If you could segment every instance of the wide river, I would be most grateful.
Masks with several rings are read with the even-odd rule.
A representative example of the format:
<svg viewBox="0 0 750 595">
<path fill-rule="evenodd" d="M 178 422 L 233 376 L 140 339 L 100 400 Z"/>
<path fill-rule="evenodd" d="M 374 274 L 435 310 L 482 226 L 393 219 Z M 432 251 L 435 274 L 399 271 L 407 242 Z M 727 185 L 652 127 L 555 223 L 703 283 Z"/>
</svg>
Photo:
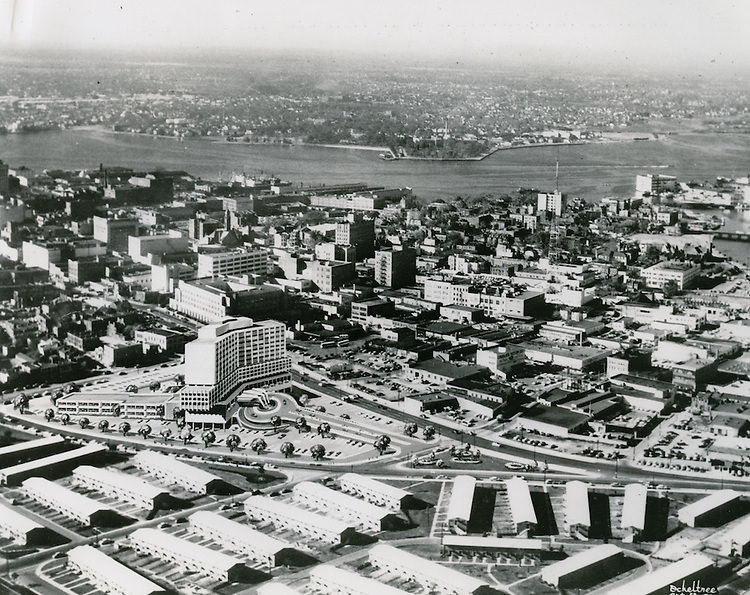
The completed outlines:
<svg viewBox="0 0 750 595">
<path fill-rule="evenodd" d="M 137 169 L 180 169 L 207 179 L 226 178 L 233 172 L 274 174 L 292 182 L 306 184 L 360 182 L 389 187 L 410 186 L 422 200 L 513 191 L 522 186 L 553 191 L 555 184 L 555 161 L 559 160 L 559 186 L 561 191 L 590 200 L 612 195 L 627 196 L 633 193 L 636 174 L 652 172 L 674 175 L 684 180 L 709 180 L 719 176 L 744 176 L 750 174 L 750 135 L 716 134 L 679 134 L 652 141 L 630 141 L 547 147 L 537 147 L 499 151 L 481 162 L 383 161 L 377 151 L 301 146 L 253 145 L 207 140 L 182 140 L 116 133 L 94 129 L 73 129 L 64 131 L 0 136 L 0 159 L 13 166 L 25 165 L 35 170 L 47 168 L 73 169 L 106 166 L 125 166 Z"/>
</svg>

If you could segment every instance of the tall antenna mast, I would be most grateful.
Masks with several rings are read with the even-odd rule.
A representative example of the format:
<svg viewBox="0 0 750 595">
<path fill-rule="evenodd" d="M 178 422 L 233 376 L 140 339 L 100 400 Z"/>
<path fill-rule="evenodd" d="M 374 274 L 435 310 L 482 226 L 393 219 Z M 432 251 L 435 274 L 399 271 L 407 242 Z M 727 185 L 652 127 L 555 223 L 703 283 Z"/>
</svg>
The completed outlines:
<svg viewBox="0 0 750 595">
<path fill-rule="evenodd" d="M 559 159 L 557 159 L 556 162 L 555 184 L 555 187 L 556 193 L 559 192 Z"/>
</svg>

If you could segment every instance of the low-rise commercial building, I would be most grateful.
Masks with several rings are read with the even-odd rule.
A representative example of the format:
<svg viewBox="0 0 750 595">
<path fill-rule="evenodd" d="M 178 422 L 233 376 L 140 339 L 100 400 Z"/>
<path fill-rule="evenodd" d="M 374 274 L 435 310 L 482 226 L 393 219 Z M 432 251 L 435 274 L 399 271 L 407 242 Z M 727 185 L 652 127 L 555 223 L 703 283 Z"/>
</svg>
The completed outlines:
<svg viewBox="0 0 750 595">
<path fill-rule="evenodd" d="M 149 510 L 158 508 L 160 504 L 169 497 L 169 492 L 164 488 L 152 485 L 137 477 L 123 473 L 85 465 L 77 468 L 73 471 L 73 480 L 80 487 L 103 493 L 121 500 L 132 502 L 138 506 Z"/>
<path fill-rule="evenodd" d="M 561 589 L 573 587 L 591 582 L 595 579 L 600 579 L 595 582 L 602 582 L 618 573 L 620 562 L 623 556 L 623 551 L 618 547 L 612 544 L 603 544 L 584 551 L 552 564 L 542 570 L 541 579 L 546 583 Z"/>
<path fill-rule="evenodd" d="M 547 342 L 539 340 L 519 343 L 518 346 L 524 349 L 526 358 L 534 362 L 552 364 L 573 370 L 584 371 L 599 366 L 604 366 L 607 358 L 615 353 L 613 350 L 594 347 L 575 345 L 564 345 L 559 343 Z"/>
<path fill-rule="evenodd" d="M 371 549 L 369 555 L 369 562 L 375 567 L 396 575 L 404 579 L 409 579 L 417 582 L 427 590 L 444 595 L 476 595 L 495 592 L 485 582 L 401 549 L 385 544 L 378 544 Z"/>
<path fill-rule="evenodd" d="M 369 326 L 371 322 L 371 317 L 391 315 L 395 309 L 395 304 L 391 301 L 378 298 L 353 302 L 351 303 L 351 313 L 350 320 L 355 323 L 365 326 Z"/>
<path fill-rule="evenodd" d="M 251 496 L 245 501 L 244 508 L 246 514 L 252 519 L 270 522 L 278 529 L 288 529 L 312 538 L 335 544 L 347 542 L 349 537 L 357 532 L 348 524 L 332 518 L 305 510 L 291 504 L 263 496 Z"/>
<path fill-rule="evenodd" d="M 355 522 L 362 525 L 366 530 L 378 532 L 388 528 L 388 520 L 393 515 L 390 511 L 357 498 L 332 489 L 315 482 L 304 481 L 295 485 L 293 489 L 293 497 L 296 502 L 325 512 L 346 521 Z"/>
<path fill-rule="evenodd" d="M 178 398 L 173 394 L 135 394 L 123 392 L 124 393 L 72 393 L 63 397 L 57 401 L 58 414 L 66 413 L 72 416 L 107 416 L 120 417 L 124 419 L 161 419 L 165 417 L 165 412 L 170 402 Z"/>
<path fill-rule="evenodd" d="M 310 197 L 310 207 L 329 209 L 338 209 L 350 211 L 372 211 L 381 209 L 385 207 L 387 203 L 386 198 L 373 196 L 351 195 L 342 196 L 332 195 L 316 195 Z"/>
<path fill-rule="evenodd" d="M 346 473 L 339 477 L 339 486 L 345 492 L 354 494 L 375 505 L 382 506 L 393 511 L 400 511 L 406 499 L 412 495 L 407 491 L 369 477 L 354 473 Z"/>
<path fill-rule="evenodd" d="M 489 370 L 481 366 L 473 365 L 459 365 L 433 358 L 420 362 L 410 364 L 406 371 L 408 379 L 422 380 L 438 384 L 446 384 L 453 381 L 468 379 L 485 379 L 489 377 Z"/>
<path fill-rule="evenodd" d="M 204 575 L 219 581 L 236 582 L 242 579 L 247 573 L 247 567 L 236 558 L 220 552 L 151 528 L 142 528 L 133 532 L 130 536 L 130 542 L 136 553 L 150 555 L 171 562 L 184 569 Z"/>
<path fill-rule="evenodd" d="M 675 393 L 675 387 L 670 383 L 634 375 L 624 374 L 612 376 L 610 380 L 612 384 L 618 386 L 623 386 L 649 393 L 658 398 L 667 401 L 674 397 Z"/>
<path fill-rule="evenodd" d="M 56 264 L 67 263 L 68 259 L 74 259 L 104 256 L 107 250 L 105 245 L 96 240 L 76 238 L 69 241 L 24 241 L 22 245 L 22 261 L 29 267 L 38 267 L 45 270 L 51 270 Z"/>
<path fill-rule="evenodd" d="M 507 345 L 505 346 L 495 346 L 478 350 L 476 356 L 476 361 L 477 365 L 483 366 L 491 370 L 493 374 L 506 374 L 524 363 L 525 359 L 525 349 L 514 345 Z"/>
<path fill-rule="evenodd" d="M 748 419 L 731 415 L 721 414 L 717 414 L 713 416 L 709 425 L 709 430 L 711 434 L 721 436 L 727 436 L 733 438 L 739 438 L 747 435 L 747 430 L 750 425 Z"/>
<path fill-rule="evenodd" d="M 166 595 L 166 591 L 156 584 L 117 561 L 113 559 L 100 550 L 88 545 L 80 545 L 68 551 L 68 565 L 84 575 L 89 581 L 102 591 L 116 595 Z"/>
<path fill-rule="evenodd" d="M 153 329 L 136 330 L 134 334 L 134 339 L 145 346 L 152 347 L 156 349 L 159 353 L 170 354 L 184 352 L 184 346 L 189 338 L 189 334 L 172 331 L 168 329 L 160 328 L 151 328 Z"/>
<path fill-rule="evenodd" d="M 537 405 L 523 412 L 517 419 L 516 424 L 523 430 L 564 437 L 576 433 L 586 428 L 591 418 L 589 415 L 557 406 L 551 406 Z"/>
<path fill-rule="evenodd" d="M 681 290 L 691 287 L 700 274 L 700 266 L 690 262 L 672 261 L 664 261 L 642 270 L 641 275 L 648 287 L 663 288 L 668 282 L 674 282 L 679 290 Z"/>
<path fill-rule="evenodd" d="M 100 362 L 105 366 L 109 367 L 124 366 L 132 366 L 142 361 L 143 357 L 143 348 L 141 343 L 128 341 L 129 342 L 106 343 L 101 347 L 101 351 L 99 357 Z"/>
</svg>

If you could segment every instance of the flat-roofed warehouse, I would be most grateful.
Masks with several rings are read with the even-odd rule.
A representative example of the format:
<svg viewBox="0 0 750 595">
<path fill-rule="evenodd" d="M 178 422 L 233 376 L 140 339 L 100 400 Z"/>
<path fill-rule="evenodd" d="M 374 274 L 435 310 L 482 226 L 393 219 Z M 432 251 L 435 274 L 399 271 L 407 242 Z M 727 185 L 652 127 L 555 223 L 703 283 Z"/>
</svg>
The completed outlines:
<svg viewBox="0 0 750 595">
<path fill-rule="evenodd" d="M 632 542 L 638 539 L 645 528 L 647 499 L 647 489 L 645 485 L 638 483 L 625 485 L 621 519 L 621 528 L 626 531 L 626 535 L 623 539 L 624 542 Z"/>
<path fill-rule="evenodd" d="M 141 528 L 133 532 L 130 536 L 130 543 L 137 553 L 150 555 L 173 563 L 184 569 L 196 572 L 220 581 L 236 582 L 241 581 L 247 576 L 249 568 L 239 560 L 221 552 L 151 528 Z"/>
<path fill-rule="evenodd" d="M 741 494 L 733 490 L 727 489 L 717 491 L 680 509 L 678 515 L 679 520 L 690 527 L 711 526 L 721 525 L 735 517 L 741 512 Z"/>
<path fill-rule="evenodd" d="M 587 539 L 591 523 L 590 508 L 588 494 L 588 486 L 582 482 L 577 480 L 566 482 L 565 503 L 565 515 L 564 522 L 569 534 L 573 537 L 578 537 L 583 539 Z"/>
<path fill-rule="evenodd" d="M 80 545 L 68 551 L 68 566 L 72 566 L 80 572 L 100 590 L 117 595 L 166 595 L 167 591 L 136 572 L 105 554 L 100 550 L 88 545 Z"/>
<path fill-rule="evenodd" d="M 436 592 L 442 595 L 463 595 L 470 594 L 475 595 L 494 594 L 499 592 L 489 586 L 486 582 L 475 578 L 406 551 L 386 544 L 378 544 L 369 551 L 369 562 L 375 567 L 399 576 L 405 579 L 410 579 L 419 583 L 427 590 Z"/>
<path fill-rule="evenodd" d="M 299 553 L 289 544 L 257 530 L 250 526 L 236 522 L 213 512 L 207 511 L 199 511 L 189 516 L 190 526 L 199 533 L 216 541 L 226 548 L 272 567 L 289 563 L 298 558 Z"/>
<path fill-rule="evenodd" d="M 250 518 L 273 523 L 276 528 L 285 528 L 310 537 L 331 543 L 347 543 L 350 537 L 356 534 L 356 530 L 348 524 L 341 521 L 300 508 L 291 504 L 263 496 L 250 496 L 244 503 L 244 511 Z"/>
<path fill-rule="evenodd" d="M 22 486 L 26 494 L 37 502 L 87 526 L 116 526 L 124 524 L 129 520 L 107 505 L 43 478 L 30 478 L 23 482 Z"/>
<path fill-rule="evenodd" d="M 6 446 L 0 447 L 0 467 L 4 467 L 7 465 L 17 465 L 21 459 L 30 459 L 37 458 L 64 450 L 67 444 L 64 438 L 60 436 L 52 436 L 11 444 Z"/>
<path fill-rule="evenodd" d="M 455 533 L 466 534 L 468 527 L 468 523 L 470 519 L 476 484 L 476 479 L 468 475 L 458 475 L 453 479 L 451 493 L 446 515 L 446 519 L 450 530 Z"/>
<path fill-rule="evenodd" d="M 728 556 L 737 555 L 743 557 L 750 557 L 750 515 L 746 515 L 719 538 L 719 550 L 722 555 Z"/>
<path fill-rule="evenodd" d="M 405 595 L 407 592 L 370 578 L 364 577 L 348 570 L 327 564 L 321 564 L 312 569 L 310 573 L 311 585 L 317 592 L 326 594 L 365 595 Z"/>
<path fill-rule="evenodd" d="M 369 477 L 354 473 L 346 473 L 339 477 L 339 485 L 342 491 L 354 494 L 373 504 L 385 507 L 393 511 L 400 511 L 406 499 L 412 496 L 410 492 Z"/>
<path fill-rule="evenodd" d="M 67 471 L 82 463 L 101 459 L 108 450 L 106 446 L 98 444 L 90 444 L 65 452 L 59 453 L 5 468 L 0 470 L 0 485 L 17 486 L 23 481 L 31 477 L 52 475 Z"/>
<path fill-rule="evenodd" d="M 14 509 L 1 503 L 0 504 L 0 535 L 11 540 L 17 545 L 30 546 L 43 541 L 49 534 L 49 530 L 45 527 Z"/>
<path fill-rule="evenodd" d="M 525 534 L 530 535 L 534 532 L 537 522 L 537 518 L 527 481 L 519 477 L 515 477 L 504 481 L 510 506 L 511 518 L 517 534 L 521 535 Z"/>
<path fill-rule="evenodd" d="M 146 509 L 153 509 L 167 503 L 170 497 L 168 491 L 162 487 L 155 486 L 137 477 L 124 473 L 85 465 L 76 468 L 73 472 L 73 479 L 76 484 L 84 488 L 94 490 L 116 498 L 120 500 L 126 500 Z"/>
<path fill-rule="evenodd" d="M 541 579 L 546 583 L 559 588 L 570 588 L 590 582 L 594 579 L 598 579 L 597 583 L 602 582 L 617 574 L 620 567 L 619 563 L 623 557 L 623 551 L 618 547 L 612 544 L 602 544 L 571 556 L 566 559 L 553 563 L 542 570 Z"/>
<path fill-rule="evenodd" d="M 684 580 L 688 585 L 694 580 L 698 580 L 714 568 L 714 563 L 712 559 L 702 553 L 695 553 L 687 556 L 683 559 L 629 581 L 612 589 L 608 595 L 654 595 L 662 593 L 668 593 L 670 585 L 680 585 Z"/>
<path fill-rule="evenodd" d="M 188 491 L 201 494 L 207 494 L 222 493 L 227 485 L 225 481 L 216 475 L 183 462 L 172 456 L 149 450 L 144 450 L 137 453 L 132 460 L 136 467 L 152 475 L 165 482 L 179 485 Z"/>
<path fill-rule="evenodd" d="M 365 501 L 332 489 L 315 482 L 304 481 L 295 485 L 293 489 L 293 497 L 294 501 L 323 511 L 348 522 L 355 522 L 368 530 L 377 532 L 388 529 L 395 516 L 392 512 L 384 508 L 376 506 Z"/>
<path fill-rule="evenodd" d="M 591 416 L 562 407 L 553 406 L 536 405 L 526 410 L 516 419 L 517 425 L 524 430 L 557 436 L 565 437 L 580 431 L 586 428 Z"/>
</svg>

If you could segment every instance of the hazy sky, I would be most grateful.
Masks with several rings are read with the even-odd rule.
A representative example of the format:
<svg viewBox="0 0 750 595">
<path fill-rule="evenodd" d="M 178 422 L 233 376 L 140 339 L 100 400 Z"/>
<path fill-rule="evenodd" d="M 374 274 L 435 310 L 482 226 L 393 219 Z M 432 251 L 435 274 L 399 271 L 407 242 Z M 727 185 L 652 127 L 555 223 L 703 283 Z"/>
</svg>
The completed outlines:
<svg viewBox="0 0 750 595">
<path fill-rule="evenodd" d="M 600 59 L 610 64 L 733 69 L 746 69 L 750 64 L 750 0 L 476 0 L 244 0 L 0 0 L 0 47 L 27 48 L 40 47 L 115 49 L 171 48 L 200 50 L 213 48 L 317 50 L 358 53 L 437 56 L 461 59 L 500 57 L 516 62 L 552 59 L 569 61 Z"/>
</svg>

